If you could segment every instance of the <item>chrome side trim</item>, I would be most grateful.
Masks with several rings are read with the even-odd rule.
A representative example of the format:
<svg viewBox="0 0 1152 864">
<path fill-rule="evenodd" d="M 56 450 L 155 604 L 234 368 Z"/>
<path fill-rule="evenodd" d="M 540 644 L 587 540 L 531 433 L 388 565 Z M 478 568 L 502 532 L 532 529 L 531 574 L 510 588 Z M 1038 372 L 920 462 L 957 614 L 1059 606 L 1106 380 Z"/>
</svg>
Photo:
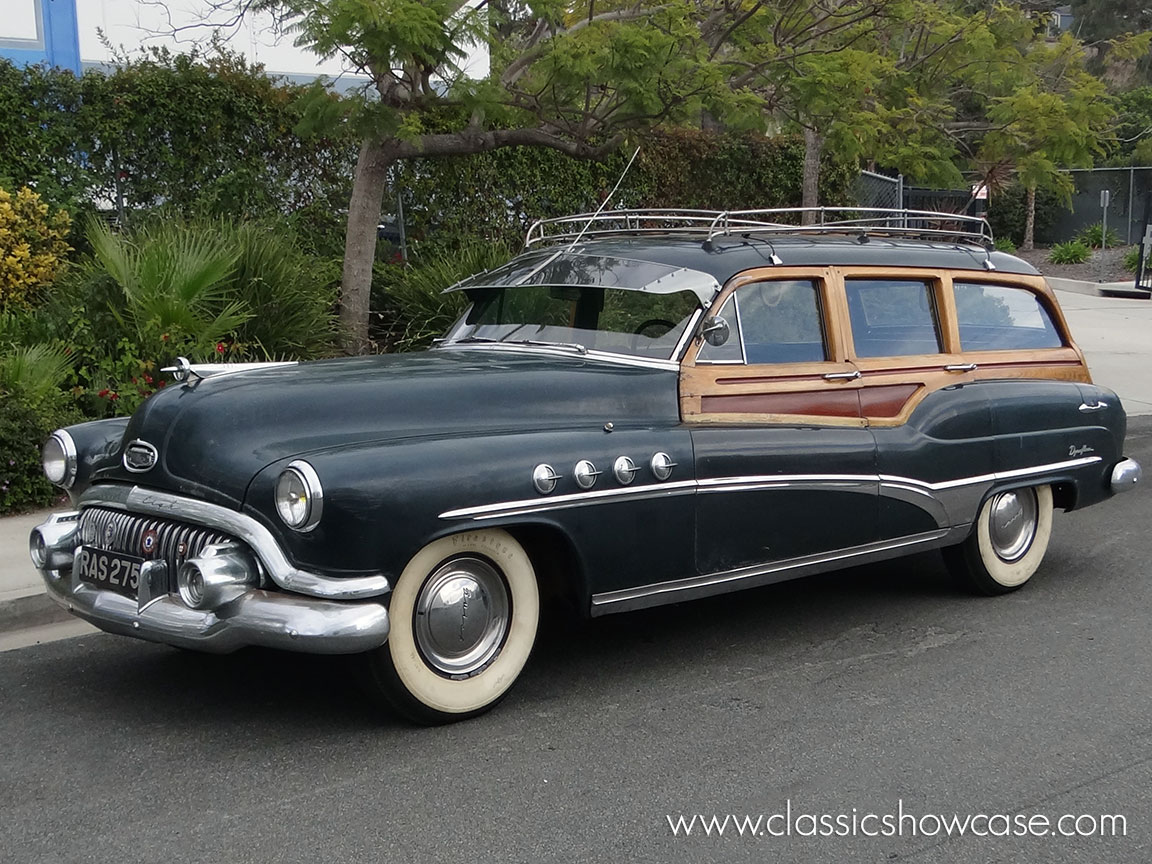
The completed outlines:
<svg viewBox="0 0 1152 864">
<path fill-rule="evenodd" d="M 837 568 L 845 561 L 862 563 L 899 555 L 911 547 L 945 545 L 944 541 L 952 535 L 962 536 L 968 530 L 966 525 L 961 529 L 942 529 L 890 540 L 704 575 L 592 595 L 591 615 L 595 616 L 678 602 L 772 583 Z"/>
<path fill-rule="evenodd" d="M 568 494 L 545 499 L 536 498 L 497 503 L 446 511 L 440 514 L 440 519 L 451 519 L 470 518 L 476 520 L 489 519 L 509 515 L 518 515 L 550 510 L 582 506 L 586 503 L 597 503 L 605 499 L 626 497 L 636 499 L 671 496 L 695 493 L 697 485 L 694 480 L 686 480 L 614 489 Z"/>
<path fill-rule="evenodd" d="M 106 487 L 96 486 L 85 492 L 78 503 L 81 509 L 89 505 L 97 505 L 133 512 L 155 515 L 217 529 L 243 541 L 251 547 L 275 583 L 286 590 L 326 599 L 345 600 L 375 597 L 390 592 L 390 583 L 383 574 L 348 578 L 329 577 L 294 567 L 284 553 L 272 532 L 254 518 L 230 509 L 202 501 L 139 487 Z"/>
<path fill-rule="evenodd" d="M 1101 462 L 1101 456 L 1085 457 L 1037 466 L 969 477 L 935 483 L 931 483 L 901 476 L 889 475 L 878 475 L 880 481 L 918 486 L 936 491 L 988 482 L 993 482 L 1038 475 L 1085 466 Z"/>
<path fill-rule="evenodd" d="M 935 499 L 934 492 L 949 490 L 1050 473 L 1102 462 L 1101 457 L 1092 456 L 1027 468 L 974 476 L 935 483 L 894 475 L 872 474 L 802 474 L 748 475 L 683 481 L 569 494 L 547 499 L 524 499 L 456 509 L 440 513 L 440 519 L 470 518 L 477 520 L 603 503 L 616 498 L 658 497 L 662 494 L 681 494 L 754 491 L 767 489 L 817 485 L 839 485 L 850 491 L 870 492 L 879 484 L 881 495 L 887 490 L 901 493 L 914 492 Z M 934 516 L 940 517 L 938 508 L 931 507 Z"/>
</svg>

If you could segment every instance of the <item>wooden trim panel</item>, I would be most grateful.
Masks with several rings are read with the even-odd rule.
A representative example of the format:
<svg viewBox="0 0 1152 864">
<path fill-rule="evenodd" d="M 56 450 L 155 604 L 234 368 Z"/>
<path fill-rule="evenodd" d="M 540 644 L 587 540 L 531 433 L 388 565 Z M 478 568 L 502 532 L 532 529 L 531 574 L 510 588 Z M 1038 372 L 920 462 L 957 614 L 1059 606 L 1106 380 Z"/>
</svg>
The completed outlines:
<svg viewBox="0 0 1152 864">
<path fill-rule="evenodd" d="M 958 383 L 997 378 L 1025 378 L 1091 382 L 1082 352 L 1070 337 L 1066 320 L 1052 291 L 1042 277 L 994 272 L 890 267 L 803 268 L 765 267 L 740 273 L 725 285 L 712 308 L 718 310 L 740 286 L 762 281 L 816 280 L 819 286 L 827 362 L 743 365 L 696 363 L 700 342 L 690 345 L 681 368 L 680 398 L 682 418 L 690 422 L 901 426 L 929 393 Z M 855 353 L 844 281 L 851 278 L 922 280 L 931 284 L 942 352 L 910 356 L 858 358 Z M 962 351 L 953 287 L 953 280 L 1023 288 L 1034 293 L 1045 307 L 1065 344 L 1058 348 L 982 351 Z M 859 373 L 859 378 L 827 380 L 825 375 Z M 956 368 L 976 363 L 975 370 Z"/>
</svg>

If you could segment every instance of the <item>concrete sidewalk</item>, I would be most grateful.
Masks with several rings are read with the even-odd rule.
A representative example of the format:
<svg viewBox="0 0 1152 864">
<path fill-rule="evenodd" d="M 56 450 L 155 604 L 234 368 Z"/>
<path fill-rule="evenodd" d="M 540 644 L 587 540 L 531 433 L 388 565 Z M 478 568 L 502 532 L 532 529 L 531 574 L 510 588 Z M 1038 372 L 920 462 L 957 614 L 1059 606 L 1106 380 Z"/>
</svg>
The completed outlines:
<svg viewBox="0 0 1152 864">
<path fill-rule="evenodd" d="M 1105 297 L 1057 289 L 1057 294 L 1074 339 L 1084 352 L 1094 381 L 1116 391 L 1129 415 L 1152 414 L 1152 364 L 1152 348 L 1152 300 Z"/>
<path fill-rule="evenodd" d="M 1053 279 L 1053 283 L 1075 339 L 1084 351 L 1094 380 L 1118 392 L 1129 415 L 1152 414 L 1152 301 L 1097 296 L 1097 283 L 1072 283 Z M 0 636 L 15 629 L 41 625 L 70 618 L 67 614 L 48 599 L 39 576 L 30 563 L 27 550 L 29 531 L 45 518 L 46 512 L 0 518 Z"/>
</svg>

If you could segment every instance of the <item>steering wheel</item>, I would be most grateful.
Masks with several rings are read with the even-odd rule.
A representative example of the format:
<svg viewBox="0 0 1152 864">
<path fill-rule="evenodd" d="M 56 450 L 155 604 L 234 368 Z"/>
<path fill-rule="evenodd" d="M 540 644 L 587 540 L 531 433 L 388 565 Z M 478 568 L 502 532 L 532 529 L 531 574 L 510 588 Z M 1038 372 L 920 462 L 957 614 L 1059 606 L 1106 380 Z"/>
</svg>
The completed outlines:
<svg viewBox="0 0 1152 864">
<path fill-rule="evenodd" d="M 654 318 L 644 321 L 632 332 L 637 335 L 646 335 L 650 338 L 654 339 L 659 337 L 665 335 L 676 327 L 675 323 L 666 319 L 658 318 Z M 653 334 L 645 334 L 644 331 L 651 327 L 660 327 L 665 328 L 661 331 Z"/>
</svg>

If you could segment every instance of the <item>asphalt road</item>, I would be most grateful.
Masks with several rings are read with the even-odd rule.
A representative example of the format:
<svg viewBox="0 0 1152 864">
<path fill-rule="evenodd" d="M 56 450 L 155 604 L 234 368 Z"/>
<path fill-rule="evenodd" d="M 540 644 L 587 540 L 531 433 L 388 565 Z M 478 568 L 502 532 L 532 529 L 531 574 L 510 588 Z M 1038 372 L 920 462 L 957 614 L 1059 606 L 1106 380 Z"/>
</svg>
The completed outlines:
<svg viewBox="0 0 1152 864">
<path fill-rule="evenodd" d="M 1145 862 L 1152 860 L 1152 579 L 1152 494 L 1145 488 L 1080 513 L 1058 515 L 1046 564 L 1025 590 L 997 599 L 969 597 L 953 588 L 934 554 L 682 606 L 598 620 L 541 646 L 511 697 L 484 718 L 441 729 L 415 729 L 374 711 L 358 694 L 339 660 L 251 651 L 220 659 L 99 634 L 0 654 L 0 858 L 7 862 L 467 862 L 494 861 L 686 862 L 690 861 Z M 667 815 L 776 813 L 791 799 L 794 814 L 893 812 L 961 814 L 1120 814 L 1128 821 L 1124 838 L 749 837 L 674 837 Z M 1134 421 L 1128 453 L 1152 467 L 1152 421 Z"/>
</svg>

